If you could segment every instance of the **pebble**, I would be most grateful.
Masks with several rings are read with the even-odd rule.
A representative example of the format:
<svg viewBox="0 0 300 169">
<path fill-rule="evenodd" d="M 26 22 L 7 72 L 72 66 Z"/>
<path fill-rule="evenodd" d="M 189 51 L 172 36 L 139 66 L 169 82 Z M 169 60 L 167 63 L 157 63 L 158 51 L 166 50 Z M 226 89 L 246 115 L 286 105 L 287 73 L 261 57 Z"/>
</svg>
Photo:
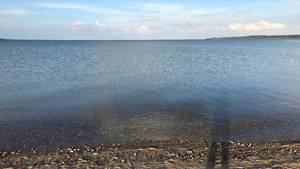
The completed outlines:
<svg viewBox="0 0 300 169">
<path fill-rule="evenodd" d="M 193 152 L 191 151 L 187 151 L 185 152 L 189 155 L 193 154 Z"/>
</svg>

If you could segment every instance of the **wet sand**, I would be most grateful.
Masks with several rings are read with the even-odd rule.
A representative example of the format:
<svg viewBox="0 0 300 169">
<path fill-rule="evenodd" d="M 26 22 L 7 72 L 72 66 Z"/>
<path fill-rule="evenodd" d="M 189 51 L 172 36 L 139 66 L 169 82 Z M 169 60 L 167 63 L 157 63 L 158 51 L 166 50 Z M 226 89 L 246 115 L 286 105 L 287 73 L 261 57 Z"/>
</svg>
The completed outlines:
<svg viewBox="0 0 300 169">
<path fill-rule="evenodd" d="M 32 149 L 25 152 L 17 150 L 11 151 L 0 150 L 0 168 L 162 168 L 252 168 L 300 168 L 300 140 L 284 141 L 256 142 L 212 142 L 193 141 L 178 139 L 173 140 L 157 141 L 141 141 L 111 144 L 86 145 L 54 150 L 56 151 L 36 151 Z"/>
</svg>

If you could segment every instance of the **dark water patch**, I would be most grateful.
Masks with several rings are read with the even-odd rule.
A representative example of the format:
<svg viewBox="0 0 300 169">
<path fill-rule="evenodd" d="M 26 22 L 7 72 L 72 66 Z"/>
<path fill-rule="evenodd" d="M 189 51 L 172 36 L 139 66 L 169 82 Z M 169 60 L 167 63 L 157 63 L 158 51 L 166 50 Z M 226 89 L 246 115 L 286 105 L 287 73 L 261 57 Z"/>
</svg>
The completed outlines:
<svg viewBox="0 0 300 169">
<path fill-rule="evenodd" d="M 97 143 L 93 141 L 105 142 L 106 141 L 100 136 L 102 134 L 97 132 L 100 130 L 94 130 L 95 126 L 91 126 L 89 120 L 85 119 L 75 119 L 71 117 L 66 117 L 57 119 L 50 118 L 52 119 L 47 118 L 33 119 L 24 121 L 16 120 L 17 121 L 12 120 L 8 122 L 1 122 L 0 147 L 12 150 L 17 148 L 21 150 L 34 149 L 40 151 L 44 149 L 50 150 L 54 150 L 56 148 L 73 146 L 81 144 Z M 102 138 L 103 140 L 98 139 Z"/>
<path fill-rule="evenodd" d="M 13 149 L 17 148 L 24 149 L 30 148 L 41 149 L 53 149 L 57 147 L 69 146 L 73 146 L 81 144 L 92 144 L 106 142 L 110 142 L 136 140 L 163 140 L 180 137 L 185 135 L 194 136 L 198 138 L 202 136 L 206 137 L 207 133 L 205 131 L 208 126 L 207 114 L 201 105 L 192 105 L 192 103 L 183 103 L 181 106 L 177 105 L 169 105 L 153 104 L 137 105 L 131 106 L 127 104 L 121 104 L 127 101 L 120 102 L 116 101 L 108 101 L 98 105 L 89 106 L 75 110 L 69 114 L 60 114 L 60 116 L 58 111 L 56 116 L 49 116 L 33 117 L 22 120 L 19 118 L 13 119 L 9 119 L 1 121 L 1 133 L 0 147 L 4 147 L 7 149 Z M 197 107 L 198 111 L 194 111 Z M 195 128 L 202 128 L 200 130 Z"/>
<path fill-rule="evenodd" d="M 136 96 L 138 97 L 115 97 L 106 101 L 96 104 L 92 103 L 88 105 L 58 110 L 54 113 L 40 115 L 27 113 L 14 117 L 1 119 L 0 146 L 6 149 L 14 149 L 19 148 L 24 150 L 32 148 L 39 149 L 54 149 L 58 147 L 65 147 L 86 144 L 111 143 L 139 140 L 167 140 L 177 138 L 181 138 L 191 140 L 201 140 L 214 142 L 219 141 L 236 141 L 241 140 L 258 141 L 262 141 L 278 139 L 291 139 L 299 137 L 298 121 L 294 118 L 291 122 L 286 119 L 266 113 L 255 113 L 245 114 L 231 111 L 234 106 L 230 99 L 227 98 L 226 93 L 222 93 L 212 102 L 197 100 L 191 100 L 183 102 L 174 101 L 173 103 L 169 101 L 163 102 L 154 98 Z"/>
</svg>

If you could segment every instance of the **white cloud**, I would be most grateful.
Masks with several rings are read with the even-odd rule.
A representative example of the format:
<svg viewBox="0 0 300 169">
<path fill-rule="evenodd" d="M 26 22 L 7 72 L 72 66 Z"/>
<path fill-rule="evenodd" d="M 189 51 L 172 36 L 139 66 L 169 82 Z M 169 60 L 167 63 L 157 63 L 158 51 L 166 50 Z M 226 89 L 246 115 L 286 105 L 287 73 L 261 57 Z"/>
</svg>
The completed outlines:
<svg viewBox="0 0 300 169">
<path fill-rule="evenodd" d="M 174 12 L 180 11 L 184 9 L 184 7 L 180 5 L 172 4 L 162 5 L 164 4 L 154 4 L 146 3 L 142 4 L 144 3 L 139 3 L 139 8 L 140 8 L 147 11 L 154 11 L 161 12 L 165 13 Z"/>
<path fill-rule="evenodd" d="M 102 14 L 108 16 L 122 16 L 126 15 L 129 16 L 130 14 L 126 12 L 115 10 L 103 8 L 95 7 L 97 6 L 85 5 L 80 4 L 66 3 L 37 3 L 39 4 L 35 4 L 40 7 L 51 8 L 55 8 L 60 9 L 58 8 L 65 9 L 71 9 L 82 10 L 86 12 Z"/>
<path fill-rule="evenodd" d="M 120 29 L 121 31 L 129 33 L 130 31 L 130 29 L 125 27 L 121 27 Z"/>
<path fill-rule="evenodd" d="M 78 21 L 74 23 L 72 24 L 74 25 L 81 26 L 85 26 L 87 25 L 83 22 Z"/>
<path fill-rule="evenodd" d="M 236 23 L 233 24 L 228 26 L 228 29 L 240 31 L 246 30 L 247 31 L 256 31 L 270 29 L 283 29 L 285 28 L 285 24 L 277 23 L 271 23 L 271 24 L 268 22 L 263 20 L 257 23 L 258 24 L 250 23 L 246 24 Z"/>
<path fill-rule="evenodd" d="M 94 26 L 95 28 L 100 30 L 104 30 L 108 27 L 107 26 L 98 22 L 96 22 L 96 24 Z"/>
<path fill-rule="evenodd" d="M 145 3 L 140 3 L 136 4 L 139 5 L 136 7 L 144 11 L 153 11 L 157 12 L 161 15 L 163 15 L 166 17 L 172 18 L 181 17 L 183 13 L 187 15 L 194 16 L 196 15 L 197 16 L 213 12 L 214 11 L 221 11 L 218 9 L 212 9 L 196 8 L 193 6 L 170 3 L 168 4 L 163 4 Z"/>
<path fill-rule="evenodd" d="M 224 27 L 220 27 L 216 26 L 215 29 L 218 30 L 226 30 L 226 28 Z"/>
<path fill-rule="evenodd" d="M 190 19 L 190 17 L 188 17 L 183 20 L 183 24 L 186 26 L 190 25 L 190 21 L 189 23 Z"/>
<path fill-rule="evenodd" d="M 78 21 L 71 24 L 71 29 L 75 30 L 79 30 L 83 28 L 86 28 L 87 27 L 86 23 Z"/>
<path fill-rule="evenodd" d="M 140 27 L 133 30 L 141 33 L 148 33 L 152 32 L 152 29 L 147 26 L 143 25 Z"/>
<path fill-rule="evenodd" d="M 170 31 L 174 29 L 171 27 L 164 26 L 165 30 Z"/>
<path fill-rule="evenodd" d="M 68 3 L 37 3 L 39 4 L 35 4 L 38 6 L 48 8 L 58 8 L 73 9 L 85 9 L 91 7 L 87 5 L 76 4 Z"/>
<path fill-rule="evenodd" d="M 35 12 L 31 11 L 30 11 L 19 8 L 15 8 L 6 10 L 0 12 L 0 16 L 14 16 L 18 15 L 31 14 Z"/>
</svg>

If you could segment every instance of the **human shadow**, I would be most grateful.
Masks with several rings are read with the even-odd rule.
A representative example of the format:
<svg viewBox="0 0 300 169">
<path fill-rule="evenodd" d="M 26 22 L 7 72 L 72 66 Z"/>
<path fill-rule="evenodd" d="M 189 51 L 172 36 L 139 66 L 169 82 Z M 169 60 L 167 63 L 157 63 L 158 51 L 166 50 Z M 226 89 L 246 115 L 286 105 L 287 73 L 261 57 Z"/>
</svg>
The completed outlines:
<svg viewBox="0 0 300 169">
<path fill-rule="evenodd" d="M 211 145 L 210 150 L 207 161 L 206 167 L 209 169 L 214 169 L 216 165 L 216 162 L 218 151 L 221 151 L 220 155 L 221 157 L 221 168 L 224 169 L 228 169 L 229 167 L 229 147 L 228 143 L 230 136 L 230 111 L 229 109 L 231 105 L 230 105 L 229 101 L 226 96 L 226 94 L 222 92 L 222 96 L 215 99 L 215 109 L 213 117 L 213 122 L 211 134 Z"/>
</svg>

